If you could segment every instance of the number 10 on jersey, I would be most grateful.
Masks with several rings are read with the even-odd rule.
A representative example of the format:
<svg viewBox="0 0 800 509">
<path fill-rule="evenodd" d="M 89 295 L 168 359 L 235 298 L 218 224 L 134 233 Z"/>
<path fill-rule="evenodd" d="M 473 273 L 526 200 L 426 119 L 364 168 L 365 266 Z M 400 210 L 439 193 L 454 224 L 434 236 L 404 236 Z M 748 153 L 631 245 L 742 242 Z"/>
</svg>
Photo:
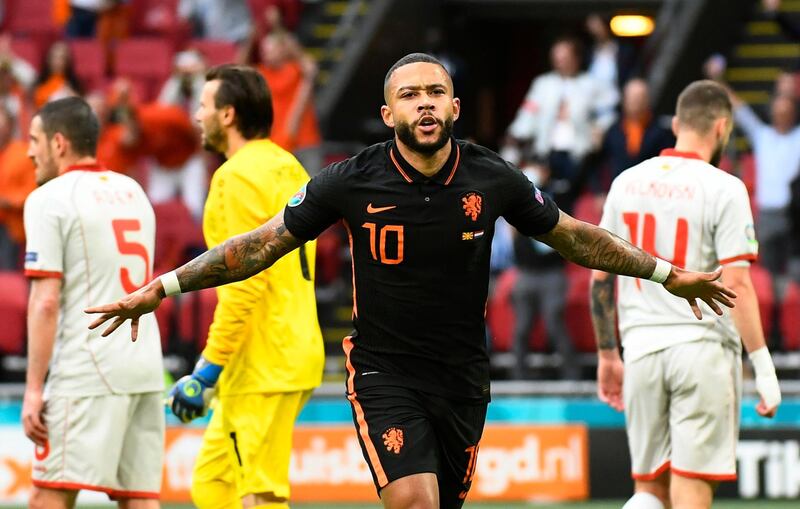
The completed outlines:
<svg viewBox="0 0 800 509">
<path fill-rule="evenodd" d="M 393 265 L 399 264 L 403 261 L 404 255 L 404 229 L 402 225 L 386 225 L 379 228 L 376 223 L 366 222 L 361 226 L 368 230 L 370 238 L 370 251 L 373 259 L 384 264 Z M 396 255 L 387 254 L 386 245 L 387 238 L 390 234 L 396 236 L 396 244 L 397 246 Z"/>
</svg>

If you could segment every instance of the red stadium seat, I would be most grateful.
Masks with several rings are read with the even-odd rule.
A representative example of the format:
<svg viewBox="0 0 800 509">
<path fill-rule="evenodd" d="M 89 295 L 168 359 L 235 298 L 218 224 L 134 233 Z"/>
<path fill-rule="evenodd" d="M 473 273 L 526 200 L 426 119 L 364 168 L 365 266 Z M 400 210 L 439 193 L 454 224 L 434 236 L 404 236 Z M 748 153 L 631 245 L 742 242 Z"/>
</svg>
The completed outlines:
<svg viewBox="0 0 800 509">
<path fill-rule="evenodd" d="M 769 337 L 772 330 L 774 311 L 776 305 L 772 279 L 768 271 L 758 264 L 752 264 L 750 268 L 750 273 L 756 294 L 760 309 L 760 316 L 765 336 Z"/>
<path fill-rule="evenodd" d="M 592 325 L 589 295 L 590 295 L 590 286 L 591 270 L 583 268 L 579 270 L 567 271 L 569 284 L 567 292 L 567 301 L 565 306 L 564 315 L 565 323 L 577 352 L 596 352 L 594 332 Z"/>
<path fill-rule="evenodd" d="M 602 207 L 599 206 L 596 196 L 588 192 L 583 194 L 576 200 L 572 216 L 578 219 L 595 225 L 599 224 L 602 214 Z"/>
<path fill-rule="evenodd" d="M 40 69 L 42 61 L 42 47 L 38 39 L 23 37 L 13 37 L 11 43 L 11 50 L 16 56 L 24 60 L 36 69 L 38 73 Z"/>
<path fill-rule="evenodd" d="M 204 56 L 206 63 L 209 67 L 225 64 L 234 63 L 236 59 L 238 50 L 237 46 L 231 42 L 222 40 L 200 39 L 194 39 L 189 44 L 189 48 L 198 50 Z"/>
<path fill-rule="evenodd" d="M 783 348 L 788 351 L 795 351 L 800 350 L 800 285 L 792 281 L 788 286 L 783 300 L 781 304 L 781 312 L 780 319 L 781 331 L 783 339 Z"/>
<path fill-rule="evenodd" d="M 118 76 L 128 77 L 135 81 L 143 82 L 146 86 L 146 96 L 142 98 L 145 102 L 154 99 L 164 82 L 172 72 L 173 47 L 165 38 L 153 37 L 144 37 L 142 38 L 133 38 L 120 41 L 114 50 L 114 73 Z"/>
<path fill-rule="evenodd" d="M 214 311 L 217 303 L 217 297 L 215 288 L 209 288 L 181 296 L 179 304 L 178 333 L 181 339 L 195 344 L 198 353 L 206 346 L 209 328 L 213 320 Z"/>
<path fill-rule="evenodd" d="M 26 333 L 26 320 L 28 293 L 28 283 L 25 276 L 17 272 L 1 271 L 0 276 L 0 317 L 0 354 L 20 355 L 24 352 Z"/>
<path fill-rule="evenodd" d="M 99 41 L 92 39 L 75 39 L 68 42 L 72 54 L 76 73 L 78 77 L 84 84 L 87 91 L 100 88 L 104 84 L 106 69 L 106 56 L 104 47 Z"/>
<path fill-rule="evenodd" d="M 511 350 L 514 337 L 514 330 L 516 322 L 511 296 L 518 273 L 516 269 L 512 268 L 505 271 L 497 279 L 493 294 L 489 298 L 487 303 L 486 322 L 491 336 L 492 350 L 497 351 L 507 351 Z M 532 328 L 529 340 L 529 350 L 542 352 L 547 350 L 547 339 L 542 319 L 537 319 Z"/>
<path fill-rule="evenodd" d="M 53 0 L 10 0 L 5 3 L 8 20 L 6 26 L 7 30 L 16 36 L 23 35 L 42 36 L 46 38 L 54 36 L 58 30 L 53 18 Z"/>
<path fill-rule="evenodd" d="M 174 327 L 176 310 L 176 299 L 164 299 L 154 313 L 156 317 L 161 338 L 162 351 L 167 351 Z"/>
<path fill-rule="evenodd" d="M 205 247 L 200 226 L 195 221 L 183 202 L 177 199 L 166 202 L 155 204 L 154 209 L 156 220 L 156 242 L 154 259 L 155 273 L 159 274 L 170 270 L 186 262 L 187 255 L 191 249 L 197 247 L 201 248 Z"/>
</svg>

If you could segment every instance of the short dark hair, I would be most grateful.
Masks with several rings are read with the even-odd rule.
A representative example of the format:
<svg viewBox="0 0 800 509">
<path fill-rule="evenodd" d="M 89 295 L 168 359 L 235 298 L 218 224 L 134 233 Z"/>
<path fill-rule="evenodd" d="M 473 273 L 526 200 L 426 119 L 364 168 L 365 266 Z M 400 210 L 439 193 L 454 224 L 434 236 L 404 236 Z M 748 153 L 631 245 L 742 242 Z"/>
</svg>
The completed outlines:
<svg viewBox="0 0 800 509">
<path fill-rule="evenodd" d="M 449 73 L 443 63 L 431 55 L 424 53 L 411 53 L 401 58 L 391 66 L 385 76 L 384 83 L 384 90 L 385 90 L 393 73 L 399 68 L 406 65 L 422 62 L 435 64 L 441 66 L 449 77 Z"/>
<path fill-rule="evenodd" d="M 79 97 L 68 97 L 46 103 L 37 113 L 41 120 L 43 130 L 49 140 L 57 133 L 61 133 L 70 143 L 72 150 L 76 155 L 94 157 L 96 153 L 99 131 L 99 121 L 87 102 Z"/>
<path fill-rule="evenodd" d="M 271 95 L 266 81 L 258 71 L 250 67 L 227 64 L 211 68 L 206 74 L 206 81 L 220 80 L 220 84 L 214 97 L 216 109 L 231 105 L 236 113 L 236 127 L 246 140 L 267 137 L 270 133 L 274 116 Z"/>
<path fill-rule="evenodd" d="M 726 90 L 719 84 L 710 80 L 701 80 L 690 83 L 680 94 L 677 103 L 676 114 L 680 125 L 687 127 L 701 134 L 709 133 L 717 119 L 725 117 L 730 118 L 732 114 L 732 103 Z"/>
</svg>

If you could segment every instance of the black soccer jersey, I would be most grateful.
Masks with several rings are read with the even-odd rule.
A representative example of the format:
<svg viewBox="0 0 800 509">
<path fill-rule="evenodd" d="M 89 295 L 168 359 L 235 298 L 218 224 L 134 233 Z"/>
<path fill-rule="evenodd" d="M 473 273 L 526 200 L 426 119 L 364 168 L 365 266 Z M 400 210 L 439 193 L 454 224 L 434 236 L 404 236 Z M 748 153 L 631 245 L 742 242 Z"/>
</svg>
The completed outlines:
<svg viewBox="0 0 800 509">
<path fill-rule="evenodd" d="M 558 221 L 558 207 L 534 187 L 522 173 L 488 149 L 467 142 L 452 140 L 452 153 L 442 169 L 432 177 L 425 177 L 404 160 L 393 141 L 373 145 L 348 160 L 327 167 L 292 198 L 283 213 L 288 230 L 299 239 L 313 239 L 341 217 L 348 231 L 353 262 L 354 307 L 354 332 L 344 343 L 348 373 L 348 392 L 374 384 L 403 385 L 453 398 L 489 399 L 489 370 L 484 321 L 488 282 L 490 249 L 496 219 L 501 215 L 526 236 L 548 233 Z"/>
</svg>

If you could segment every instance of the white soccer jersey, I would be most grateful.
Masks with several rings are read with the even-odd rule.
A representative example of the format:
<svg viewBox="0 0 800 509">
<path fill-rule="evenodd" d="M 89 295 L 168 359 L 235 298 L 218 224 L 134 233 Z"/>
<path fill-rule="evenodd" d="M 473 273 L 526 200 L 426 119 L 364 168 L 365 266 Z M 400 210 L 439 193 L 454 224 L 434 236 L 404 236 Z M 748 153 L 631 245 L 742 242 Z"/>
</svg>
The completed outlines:
<svg viewBox="0 0 800 509">
<path fill-rule="evenodd" d="M 757 258 L 757 246 L 747 191 L 741 180 L 701 160 L 697 155 L 668 149 L 661 154 L 625 171 L 615 179 L 608 194 L 600 226 L 620 236 L 633 244 L 682 268 L 697 271 L 712 271 L 720 265 L 733 264 L 747 264 Z M 628 277 L 620 277 L 618 288 L 619 325 L 626 361 L 632 361 L 645 355 L 679 343 L 703 339 L 724 342 L 738 351 L 742 346 L 728 309 L 721 318 L 704 303 L 699 301 L 704 319 L 697 321 L 685 300 L 668 293 L 660 284 Z"/>
<path fill-rule="evenodd" d="M 130 341 L 130 326 L 127 322 L 107 338 L 100 337 L 103 327 L 90 331 L 87 327 L 95 317 L 82 312 L 88 306 L 113 302 L 148 282 L 152 275 L 155 229 L 154 212 L 141 187 L 130 178 L 95 165 L 73 167 L 32 192 L 26 200 L 24 214 L 27 241 L 24 272 L 30 277 L 58 277 L 63 278 L 57 334 L 45 389 L 47 395 L 72 395 L 89 396 L 106 394 L 139 393 L 163 390 L 163 374 L 159 331 L 153 313 L 140 318 L 138 342 Z"/>
</svg>

